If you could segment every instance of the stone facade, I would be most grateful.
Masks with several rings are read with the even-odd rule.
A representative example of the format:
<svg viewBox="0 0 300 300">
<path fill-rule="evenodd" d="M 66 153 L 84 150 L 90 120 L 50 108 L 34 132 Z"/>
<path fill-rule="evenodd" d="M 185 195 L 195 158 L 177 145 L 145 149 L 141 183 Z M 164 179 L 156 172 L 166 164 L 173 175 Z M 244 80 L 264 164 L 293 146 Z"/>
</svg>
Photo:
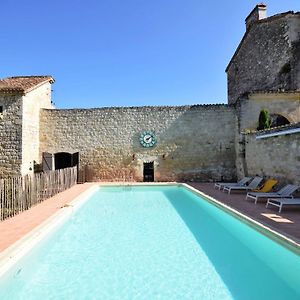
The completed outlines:
<svg viewBox="0 0 300 300">
<path fill-rule="evenodd" d="M 256 174 L 265 178 L 277 178 L 281 185 L 290 183 L 299 184 L 300 186 L 300 133 L 283 135 L 279 136 L 263 138 L 264 139 L 257 139 L 257 133 L 245 134 L 245 160 L 239 160 L 237 164 L 237 170 L 240 176 L 247 174 L 256 175 Z"/>
<path fill-rule="evenodd" d="M 246 94 L 253 91 L 300 90 L 300 14 L 298 13 L 289 12 L 260 20 L 253 23 L 247 30 L 242 40 L 228 66 L 226 70 L 228 79 L 228 99 L 229 103 L 234 103 Z"/>
<path fill-rule="evenodd" d="M 33 90 L 22 97 L 23 104 L 22 121 L 22 161 L 21 174 L 26 174 L 34 171 L 34 164 L 40 162 L 40 154 L 39 150 L 40 144 L 39 138 L 40 124 L 40 110 L 43 108 L 53 108 L 51 101 L 51 84 L 48 82 L 38 88 Z"/>
<path fill-rule="evenodd" d="M 33 173 L 35 162 L 40 162 L 39 149 L 39 120 L 40 110 L 43 108 L 53 108 L 51 101 L 51 84 L 48 82 L 45 83 L 30 91 L 24 94 L 20 93 L 13 94 L 15 93 L 0 94 L 0 105 L 3 109 L 3 113 L 0 116 L 0 135 L 1 139 L 0 146 L 0 176 L 24 175 L 29 173 Z"/>
<path fill-rule="evenodd" d="M 2 177 L 8 175 L 19 175 L 21 171 L 22 159 L 22 96 L 18 95 L 0 95 L 0 104 L 2 107 L 3 111 L 0 116 L 0 176 Z"/>
<path fill-rule="evenodd" d="M 143 181 L 143 162 L 154 161 L 155 181 L 180 181 L 193 180 L 198 181 L 221 180 L 231 180 L 235 178 L 235 108 L 225 105 L 204 105 L 202 106 L 113 108 L 70 110 L 41 110 L 40 157 L 44 151 L 52 153 L 61 152 L 80 152 L 80 167 L 89 169 L 89 180 L 124 180 L 129 171 L 135 181 Z M 157 137 L 157 145 L 152 148 L 143 148 L 139 141 L 140 133 L 146 130 L 154 131 Z"/>
<path fill-rule="evenodd" d="M 271 114 L 278 114 L 284 117 L 291 123 L 295 123 L 300 122 L 300 93 L 292 92 L 268 93 L 255 93 L 249 94 L 247 98 L 243 98 L 236 104 L 237 110 L 237 114 L 239 118 L 240 122 L 240 128 L 238 128 L 239 132 L 247 131 L 252 130 L 256 130 L 258 126 L 259 115 L 261 110 L 265 109 Z"/>
</svg>

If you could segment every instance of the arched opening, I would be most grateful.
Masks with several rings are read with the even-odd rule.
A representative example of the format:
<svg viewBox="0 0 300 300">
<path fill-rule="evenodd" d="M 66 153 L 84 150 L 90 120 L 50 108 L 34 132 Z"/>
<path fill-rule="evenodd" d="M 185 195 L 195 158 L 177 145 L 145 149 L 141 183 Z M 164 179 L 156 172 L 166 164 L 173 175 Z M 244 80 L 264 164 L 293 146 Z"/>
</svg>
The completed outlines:
<svg viewBox="0 0 300 300">
<path fill-rule="evenodd" d="M 270 114 L 270 119 L 271 123 L 270 126 L 271 128 L 274 127 L 282 126 L 290 124 L 289 120 L 283 116 L 279 114 Z"/>
</svg>

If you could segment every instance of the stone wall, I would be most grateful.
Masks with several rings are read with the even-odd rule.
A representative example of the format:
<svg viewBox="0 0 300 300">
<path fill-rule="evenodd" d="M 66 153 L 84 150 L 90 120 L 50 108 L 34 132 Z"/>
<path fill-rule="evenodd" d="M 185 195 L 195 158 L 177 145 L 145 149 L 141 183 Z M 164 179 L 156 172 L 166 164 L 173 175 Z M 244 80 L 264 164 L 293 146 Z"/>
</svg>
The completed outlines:
<svg viewBox="0 0 300 300">
<path fill-rule="evenodd" d="M 235 103 L 243 94 L 253 91 L 276 91 L 280 89 L 289 90 L 295 90 L 300 89 L 300 69 L 299 65 L 300 59 L 299 45 L 300 41 L 300 14 L 286 13 L 261 20 L 252 25 L 246 33 L 240 44 L 227 69 L 228 83 L 228 95 L 229 103 Z"/>
<path fill-rule="evenodd" d="M 21 172 L 23 175 L 34 171 L 34 163 L 41 163 L 41 158 L 39 154 L 39 126 L 40 108 L 52 108 L 51 99 L 51 84 L 47 82 L 23 96 L 22 100 L 23 102 L 23 109 L 22 132 L 22 165 Z"/>
<path fill-rule="evenodd" d="M 40 157 L 45 152 L 55 153 L 60 152 L 80 152 L 80 168 L 88 170 L 90 180 L 124 180 L 129 173 L 137 181 L 143 181 L 143 162 L 154 161 L 156 181 L 187 181 L 232 180 L 236 178 L 235 161 L 235 134 L 236 118 L 234 108 L 226 105 L 205 105 L 201 106 L 161 107 L 102 108 L 96 109 L 41 110 L 40 139 Z M 146 130 L 155 131 L 158 141 L 155 147 L 147 149 L 143 148 L 139 142 L 140 133 Z"/>
<path fill-rule="evenodd" d="M 51 99 L 51 87 L 50 83 L 46 83 L 29 92 L 24 95 L 20 94 L 17 95 L 5 94 L 0 95 L 0 104 L 3 108 L 3 112 L 0 116 L 0 177 L 8 176 L 23 175 L 34 172 L 34 162 L 40 162 L 39 147 L 39 124 L 40 108 L 52 108 Z"/>
<path fill-rule="evenodd" d="M 278 114 L 283 116 L 288 119 L 291 123 L 296 123 L 300 122 L 300 97 L 299 93 L 293 93 L 259 93 L 249 95 L 248 99 L 240 99 L 237 104 L 238 125 L 236 128 L 236 160 L 237 176 L 240 178 L 246 175 L 253 175 L 257 174 L 268 177 L 275 177 L 279 179 L 283 182 L 297 182 L 297 177 L 295 167 L 297 164 L 297 155 L 295 151 L 295 147 L 299 147 L 299 138 L 296 134 L 271 138 L 255 140 L 255 136 L 261 133 L 240 134 L 256 131 L 258 124 L 259 114 L 262 109 L 266 109 L 271 114 Z M 278 160 L 282 167 L 279 169 L 276 165 Z M 275 131 L 280 129 L 273 128 Z"/>
<path fill-rule="evenodd" d="M 0 177 L 4 177 L 10 175 L 19 175 L 21 171 L 22 157 L 22 96 L 18 95 L 0 95 L 0 104 L 3 108 L 3 112 L 0 116 Z"/>
<path fill-rule="evenodd" d="M 240 126 L 239 131 L 250 130 L 256 130 L 258 126 L 259 115 L 261 110 L 265 109 L 271 114 L 278 114 L 284 116 L 291 123 L 295 123 L 300 122 L 300 93 L 291 93 L 261 93 L 253 94 L 249 95 L 248 99 L 241 99 L 238 104 L 238 114 L 240 122 Z"/>
<path fill-rule="evenodd" d="M 247 175 L 259 175 L 265 177 L 278 179 L 281 185 L 288 183 L 300 184 L 300 133 L 271 137 L 260 139 L 256 139 L 257 134 L 253 133 L 244 135 L 245 145 L 245 161 L 239 160 L 237 167 L 238 173 L 240 177 Z"/>
</svg>

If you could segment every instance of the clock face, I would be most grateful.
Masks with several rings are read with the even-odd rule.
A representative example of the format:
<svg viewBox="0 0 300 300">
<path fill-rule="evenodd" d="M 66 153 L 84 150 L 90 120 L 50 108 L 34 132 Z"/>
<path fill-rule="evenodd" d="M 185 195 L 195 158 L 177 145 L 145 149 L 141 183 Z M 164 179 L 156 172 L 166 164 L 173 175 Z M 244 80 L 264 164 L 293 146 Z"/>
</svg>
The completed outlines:
<svg viewBox="0 0 300 300">
<path fill-rule="evenodd" d="M 156 143 L 157 141 L 154 133 L 150 131 L 143 131 L 145 132 L 141 133 L 139 140 L 141 145 L 146 148 L 153 147 Z"/>
</svg>

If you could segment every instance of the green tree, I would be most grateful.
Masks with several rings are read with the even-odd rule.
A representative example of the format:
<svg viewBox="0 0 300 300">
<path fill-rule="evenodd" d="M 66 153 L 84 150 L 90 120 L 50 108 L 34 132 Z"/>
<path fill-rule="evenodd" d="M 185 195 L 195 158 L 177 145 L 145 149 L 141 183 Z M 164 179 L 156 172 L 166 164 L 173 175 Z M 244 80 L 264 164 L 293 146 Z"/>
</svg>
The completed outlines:
<svg viewBox="0 0 300 300">
<path fill-rule="evenodd" d="M 264 109 L 260 111 L 259 118 L 259 125 L 257 129 L 260 130 L 262 130 L 270 128 L 271 122 L 270 118 L 269 113 L 266 109 Z"/>
</svg>

